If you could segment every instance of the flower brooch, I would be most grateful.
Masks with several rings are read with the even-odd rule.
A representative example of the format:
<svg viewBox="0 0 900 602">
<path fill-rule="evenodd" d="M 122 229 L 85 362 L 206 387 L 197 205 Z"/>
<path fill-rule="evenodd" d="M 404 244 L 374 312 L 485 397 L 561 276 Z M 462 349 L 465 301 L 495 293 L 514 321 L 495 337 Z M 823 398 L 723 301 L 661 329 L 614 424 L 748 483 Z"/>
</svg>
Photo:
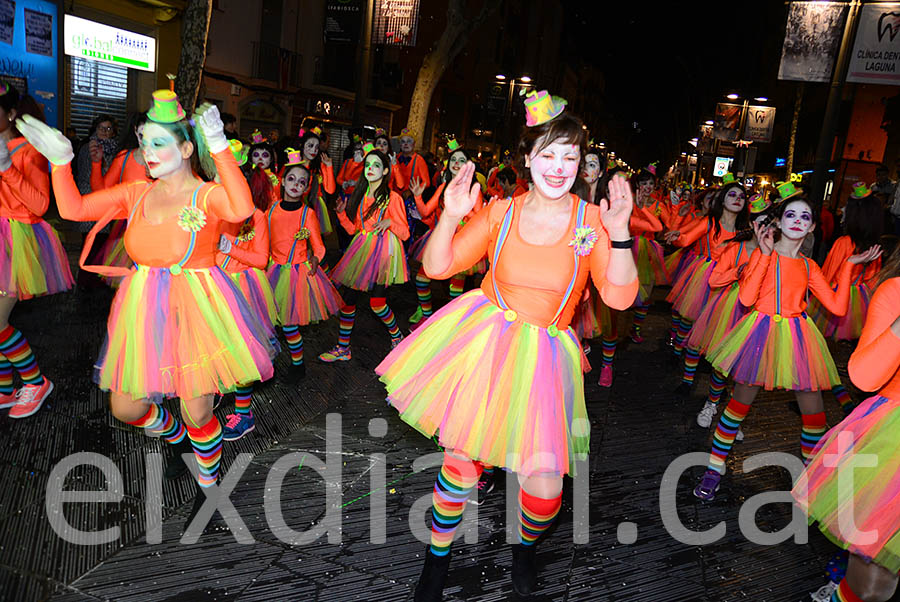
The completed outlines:
<svg viewBox="0 0 900 602">
<path fill-rule="evenodd" d="M 310 232 L 308 228 L 304 227 L 297 231 L 294 235 L 295 240 L 307 240 L 310 236 Z"/>
<path fill-rule="evenodd" d="M 200 208 L 193 206 L 184 206 L 181 211 L 178 218 L 178 225 L 185 231 L 195 233 L 199 232 L 206 224 L 206 215 Z"/>
<path fill-rule="evenodd" d="M 255 230 L 252 225 L 248 224 L 243 224 L 236 239 L 236 242 L 248 242 L 254 239 L 255 235 Z"/>
<path fill-rule="evenodd" d="M 581 256 L 589 255 L 598 239 L 598 235 L 594 228 L 589 226 L 575 227 L 573 239 L 567 245 L 573 247 L 576 255 Z"/>
</svg>

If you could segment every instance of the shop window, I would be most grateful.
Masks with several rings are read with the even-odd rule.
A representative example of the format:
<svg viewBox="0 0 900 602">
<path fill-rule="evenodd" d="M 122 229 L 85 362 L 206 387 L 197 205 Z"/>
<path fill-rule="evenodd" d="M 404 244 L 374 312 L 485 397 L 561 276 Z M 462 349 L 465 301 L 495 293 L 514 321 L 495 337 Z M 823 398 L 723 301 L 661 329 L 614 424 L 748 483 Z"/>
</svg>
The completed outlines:
<svg viewBox="0 0 900 602">
<path fill-rule="evenodd" d="M 69 57 L 68 83 L 69 93 L 69 124 L 76 129 L 80 137 L 87 137 L 93 119 L 100 114 L 107 114 L 117 119 L 120 128 L 125 126 L 127 115 L 128 79 L 128 68 L 74 57 Z"/>
</svg>

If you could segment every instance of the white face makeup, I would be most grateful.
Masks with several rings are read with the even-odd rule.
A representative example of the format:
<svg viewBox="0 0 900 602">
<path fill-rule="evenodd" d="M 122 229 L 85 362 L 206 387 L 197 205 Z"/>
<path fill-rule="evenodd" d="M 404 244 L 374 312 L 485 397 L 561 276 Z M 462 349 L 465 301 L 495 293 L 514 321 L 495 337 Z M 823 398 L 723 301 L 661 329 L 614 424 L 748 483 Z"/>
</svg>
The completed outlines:
<svg viewBox="0 0 900 602">
<path fill-rule="evenodd" d="M 466 157 L 464 153 L 460 151 L 454 151 L 451 155 L 448 161 L 448 168 L 453 175 L 455 176 L 464 165 L 467 161 Z"/>
<path fill-rule="evenodd" d="M 303 151 L 303 155 L 306 160 L 311 161 L 317 157 L 319 153 L 319 140 L 315 138 L 310 138 L 304 143 L 302 151 Z"/>
<path fill-rule="evenodd" d="M 297 200 L 302 197 L 309 187 L 310 177 L 308 171 L 301 167 L 290 167 L 285 174 L 282 182 L 286 198 L 293 201 Z"/>
<path fill-rule="evenodd" d="M 780 221 L 780 226 L 782 235 L 789 239 L 795 240 L 802 239 L 814 228 L 812 211 L 809 205 L 805 201 L 797 200 L 789 203 L 785 208 Z"/>
<path fill-rule="evenodd" d="M 582 175 L 583 179 L 589 184 L 594 184 L 599 179 L 600 173 L 600 163 L 599 156 L 592 153 L 586 154 Z"/>
<path fill-rule="evenodd" d="M 390 144 L 386 138 L 380 138 L 375 141 L 375 148 L 386 154 L 390 153 Z"/>
<path fill-rule="evenodd" d="M 358 144 L 354 146 L 353 157 L 354 162 L 359 163 L 363 162 L 364 155 L 361 145 Z"/>
<path fill-rule="evenodd" d="M 539 151 L 535 150 L 529 157 L 529 167 L 532 179 L 539 192 L 549 199 L 558 199 L 568 193 L 578 175 L 580 156 L 580 150 L 578 146 L 570 143 L 564 143 L 561 138 Z"/>
<path fill-rule="evenodd" d="M 160 178 L 175 172 L 185 160 L 182 156 L 177 140 L 167 129 L 156 123 L 148 122 L 144 127 L 141 139 L 141 149 L 145 162 L 152 178 Z"/>
<path fill-rule="evenodd" d="M 370 154 L 365 158 L 364 165 L 364 175 L 367 181 L 371 184 L 378 182 L 384 177 L 386 170 L 379 157 L 374 154 Z"/>
<path fill-rule="evenodd" d="M 415 142 L 413 138 L 408 136 L 403 136 L 399 138 L 400 147 L 401 151 L 406 154 L 412 153 L 414 149 Z"/>
<path fill-rule="evenodd" d="M 637 191 L 639 196 L 643 198 L 649 197 L 653 190 L 654 186 L 654 182 L 650 179 L 646 179 L 639 182 Z"/>
<path fill-rule="evenodd" d="M 258 148 L 253 150 L 251 156 L 251 160 L 254 166 L 263 169 L 269 168 L 271 165 L 271 155 L 269 151 L 263 148 Z"/>
<path fill-rule="evenodd" d="M 744 192 L 735 187 L 731 187 L 726 191 L 723 206 L 725 209 L 734 213 L 738 213 L 743 210 L 746 202 L 746 196 Z"/>
</svg>

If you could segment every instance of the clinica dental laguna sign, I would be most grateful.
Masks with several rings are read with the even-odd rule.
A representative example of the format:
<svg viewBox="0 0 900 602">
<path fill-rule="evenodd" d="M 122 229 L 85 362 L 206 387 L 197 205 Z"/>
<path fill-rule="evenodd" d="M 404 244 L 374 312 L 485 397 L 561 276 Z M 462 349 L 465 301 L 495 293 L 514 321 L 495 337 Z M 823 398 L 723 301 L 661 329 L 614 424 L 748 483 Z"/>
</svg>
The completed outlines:
<svg viewBox="0 0 900 602">
<path fill-rule="evenodd" d="M 67 55 L 148 71 L 155 71 L 156 51 L 156 42 L 154 38 L 66 14 L 64 20 L 64 50 Z"/>
</svg>

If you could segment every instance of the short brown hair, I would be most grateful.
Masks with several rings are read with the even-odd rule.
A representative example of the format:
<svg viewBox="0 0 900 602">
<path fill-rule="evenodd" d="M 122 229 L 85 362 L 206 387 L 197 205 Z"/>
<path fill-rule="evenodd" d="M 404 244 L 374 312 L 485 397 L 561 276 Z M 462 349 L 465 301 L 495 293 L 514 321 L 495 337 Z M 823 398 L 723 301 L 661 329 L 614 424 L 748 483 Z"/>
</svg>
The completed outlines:
<svg viewBox="0 0 900 602">
<path fill-rule="evenodd" d="M 587 133 L 583 126 L 583 121 L 578 117 L 568 113 L 564 113 L 559 116 L 547 122 L 537 126 L 524 128 L 517 149 L 518 154 L 517 163 L 518 171 L 524 179 L 531 182 L 530 171 L 525 166 L 525 157 L 529 156 L 535 149 L 539 152 L 558 140 L 578 146 L 580 153 L 580 163 L 584 161 Z"/>
</svg>

